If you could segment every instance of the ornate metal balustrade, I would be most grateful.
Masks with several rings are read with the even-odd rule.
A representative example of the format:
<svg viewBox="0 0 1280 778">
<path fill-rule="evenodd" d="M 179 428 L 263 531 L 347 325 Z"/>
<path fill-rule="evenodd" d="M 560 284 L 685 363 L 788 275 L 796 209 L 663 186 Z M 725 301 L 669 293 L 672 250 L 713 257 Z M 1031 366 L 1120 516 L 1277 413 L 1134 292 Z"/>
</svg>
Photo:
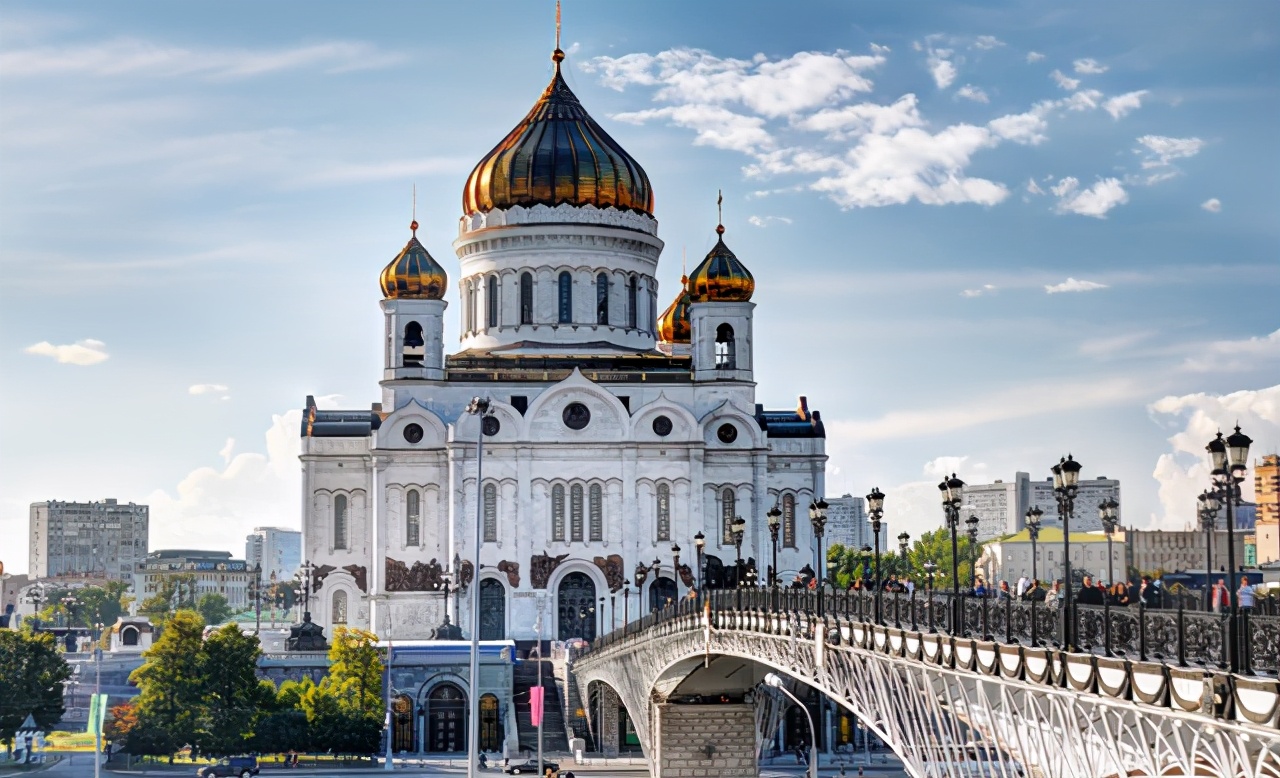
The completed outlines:
<svg viewBox="0 0 1280 778">
<path fill-rule="evenodd" d="M 1197 775 L 1280 778 L 1280 681 L 1274 680 L 1280 626 L 1274 616 L 1244 617 L 1252 675 L 1224 673 L 1225 616 L 1192 611 L 1082 606 L 1074 613 L 1078 650 L 1065 652 L 1059 644 L 1060 614 L 1053 605 L 931 593 L 881 594 L 881 620 L 876 622 L 874 593 L 744 589 L 716 591 L 653 613 L 597 640 L 575 663 L 577 681 L 583 689 L 597 681 L 612 685 L 631 714 L 646 750 L 651 742 L 649 705 L 679 683 L 673 679 L 709 657 L 724 654 L 749 659 L 791 674 L 850 709 L 904 758 L 912 775 L 966 775 L 960 750 L 978 744 L 1006 775 L 1035 774 L 1044 776 Z"/>
</svg>

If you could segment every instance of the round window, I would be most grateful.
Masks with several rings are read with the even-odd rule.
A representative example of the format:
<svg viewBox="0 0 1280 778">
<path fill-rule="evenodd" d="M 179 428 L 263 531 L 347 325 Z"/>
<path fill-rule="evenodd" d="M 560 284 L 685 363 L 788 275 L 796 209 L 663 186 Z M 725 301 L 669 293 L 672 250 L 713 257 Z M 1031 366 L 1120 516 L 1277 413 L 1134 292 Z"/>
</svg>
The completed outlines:
<svg viewBox="0 0 1280 778">
<path fill-rule="evenodd" d="M 574 402 L 565 407 L 563 414 L 563 420 L 565 425 L 571 429 L 576 430 L 582 430 L 590 423 L 590 410 L 582 403 Z"/>
<path fill-rule="evenodd" d="M 672 432 L 673 426 L 672 422 L 666 415 L 656 417 L 653 421 L 652 428 L 655 434 L 663 437 L 667 436 Z"/>
<path fill-rule="evenodd" d="M 720 441 L 726 444 L 730 444 L 734 442 L 738 435 L 737 429 L 733 424 L 725 423 L 718 428 L 717 435 Z"/>
<path fill-rule="evenodd" d="M 411 444 L 417 444 L 424 438 L 424 430 L 418 423 L 411 423 L 404 428 L 403 435 L 404 439 Z"/>
<path fill-rule="evenodd" d="M 485 416 L 482 423 L 484 436 L 494 436 L 499 432 L 501 427 L 499 419 L 493 416 Z"/>
</svg>

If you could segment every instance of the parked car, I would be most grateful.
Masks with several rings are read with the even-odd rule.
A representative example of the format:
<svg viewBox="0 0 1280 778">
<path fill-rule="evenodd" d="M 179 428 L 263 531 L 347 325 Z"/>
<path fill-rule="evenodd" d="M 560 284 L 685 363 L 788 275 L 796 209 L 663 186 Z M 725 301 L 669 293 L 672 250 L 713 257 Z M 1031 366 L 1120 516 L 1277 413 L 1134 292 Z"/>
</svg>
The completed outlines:
<svg viewBox="0 0 1280 778">
<path fill-rule="evenodd" d="M 259 767 L 256 757 L 232 757 L 220 759 L 214 764 L 200 767 L 196 772 L 202 778 L 226 778 L 232 776 L 239 778 L 248 778 L 259 775 Z"/>
<path fill-rule="evenodd" d="M 505 768 L 504 772 L 514 775 L 527 774 L 538 775 L 538 764 L 536 759 L 530 759 L 522 763 L 515 763 L 511 764 Z M 543 772 L 549 769 L 555 774 L 559 775 L 559 765 L 557 763 L 543 759 Z"/>
</svg>

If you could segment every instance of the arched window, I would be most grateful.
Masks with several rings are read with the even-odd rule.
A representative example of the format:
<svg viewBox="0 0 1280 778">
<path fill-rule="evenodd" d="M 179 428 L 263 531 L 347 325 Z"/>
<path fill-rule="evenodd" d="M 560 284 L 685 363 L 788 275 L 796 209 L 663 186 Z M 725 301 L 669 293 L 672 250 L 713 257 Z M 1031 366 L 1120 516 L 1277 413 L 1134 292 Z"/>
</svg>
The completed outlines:
<svg viewBox="0 0 1280 778">
<path fill-rule="evenodd" d="M 657 323 L 657 312 L 658 308 L 657 299 L 657 291 L 651 289 L 648 294 L 648 314 L 644 320 L 650 323 L 651 333 L 656 331 Z"/>
<path fill-rule="evenodd" d="M 484 488 L 483 523 L 483 542 L 497 542 L 497 490 L 495 484 L 486 484 Z"/>
<path fill-rule="evenodd" d="M 583 542 L 583 486 L 574 484 L 571 488 L 570 495 L 570 542 Z"/>
<path fill-rule="evenodd" d="M 487 280 L 486 298 L 487 314 L 487 326 L 491 328 L 497 327 L 499 322 L 499 287 L 497 275 L 490 275 Z"/>
<path fill-rule="evenodd" d="M 723 535 L 722 540 L 722 545 L 732 545 L 734 541 L 732 530 L 732 526 L 736 513 L 736 497 L 734 492 L 730 487 L 723 490 L 721 498 Z"/>
<path fill-rule="evenodd" d="M 406 546 L 420 546 L 420 528 L 421 494 L 416 490 L 409 490 L 406 496 Z"/>
<path fill-rule="evenodd" d="M 524 325 L 533 323 L 533 278 L 531 273 L 525 271 L 520 278 L 520 324 Z"/>
<path fill-rule="evenodd" d="M 607 273 L 599 273 L 596 279 L 597 307 L 597 324 L 602 324 L 607 325 L 609 322 L 609 279 Z"/>
<path fill-rule="evenodd" d="M 339 589 L 334 592 L 332 599 L 332 617 L 331 622 L 334 624 L 347 624 L 347 610 L 348 602 L 347 593 L 343 590 Z"/>
<path fill-rule="evenodd" d="M 670 488 L 668 484 L 663 483 L 658 485 L 656 501 L 657 529 L 657 541 L 670 541 Z"/>
<path fill-rule="evenodd" d="M 598 542 L 603 540 L 602 489 L 599 484 L 591 484 L 589 491 L 589 536 L 591 541 Z"/>
<path fill-rule="evenodd" d="M 726 323 L 722 323 L 717 327 L 715 346 L 715 363 L 717 368 L 724 369 L 736 369 L 735 348 L 733 327 Z"/>
<path fill-rule="evenodd" d="M 637 325 L 637 304 L 638 282 L 637 276 L 633 275 L 628 279 L 627 298 L 627 326 L 634 329 Z"/>
<path fill-rule="evenodd" d="M 552 539 L 555 541 L 561 541 L 565 540 L 565 491 L 563 486 L 558 484 L 552 487 Z"/>
<path fill-rule="evenodd" d="M 784 548 L 796 548 L 795 523 L 795 497 L 791 494 L 785 494 L 782 499 L 782 539 Z"/>
<path fill-rule="evenodd" d="M 405 327 L 402 348 L 402 366 L 419 366 L 423 361 L 425 352 L 422 326 L 417 321 L 410 321 Z"/>
<path fill-rule="evenodd" d="M 467 282 L 467 295 L 466 314 L 467 330 L 473 333 L 476 329 L 476 288 L 474 282 Z"/>
<path fill-rule="evenodd" d="M 572 279 L 571 275 L 568 271 L 564 271 L 559 274 L 558 283 L 558 319 L 559 323 L 570 323 L 573 321 L 572 310 Z"/>
<path fill-rule="evenodd" d="M 344 495 L 338 495 L 334 497 L 333 520 L 333 549 L 338 550 L 348 550 L 348 532 L 347 528 L 348 518 L 348 498 Z"/>
</svg>

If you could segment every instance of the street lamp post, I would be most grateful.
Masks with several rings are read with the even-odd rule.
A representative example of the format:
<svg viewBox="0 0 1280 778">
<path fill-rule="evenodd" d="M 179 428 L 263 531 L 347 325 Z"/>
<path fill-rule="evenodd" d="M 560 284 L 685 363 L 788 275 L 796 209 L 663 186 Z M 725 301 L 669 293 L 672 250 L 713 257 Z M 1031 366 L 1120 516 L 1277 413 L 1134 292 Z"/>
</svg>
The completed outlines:
<svg viewBox="0 0 1280 778">
<path fill-rule="evenodd" d="M 778 544 L 782 512 L 776 505 L 766 513 L 771 539 L 772 553 L 769 580 L 770 587 L 776 588 L 779 582 L 777 564 Z"/>
<path fill-rule="evenodd" d="M 1204 591 L 1204 610 L 1209 613 L 1212 609 L 1211 597 L 1212 587 L 1211 581 L 1212 567 L 1212 548 L 1213 532 L 1216 527 L 1216 518 L 1218 510 L 1216 499 L 1208 489 L 1198 496 L 1199 506 L 1198 513 L 1202 529 L 1205 531 L 1206 575 Z"/>
<path fill-rule="evenodd" d="M 769 672 L 764 679 L 764 683 L 769 686 L 778 689 L 790 699 L 792 703 L 805 712 L 809 725 L 811 737 L 809 767 L 809 778 L 818 778 L 818 749 L 816 733 L 812 714 L 805 705 L 786 688 L 781 678 L 775 673 Z"/>
<path fill-rule="evenodd" d="M 1118 526 L 1118 513 L 1119 503 L 1112 498 L 1108 498 L 1099 503 L 1099 515 L 1107 541 L 1108 561 L 1108 585 L 1114 585 L 1113 558 L 1113 536 Z"/>
<path fill-rule="evenodd" d="M 910 579 L 910 569 L 908 558 L 910 535 L 905 531 L 898 534 L 900 566 L 903 578 L 899 581 L 900 586 L 899 591 L 907 586 Z M 895 600 L 895 626 L 901 627 L 901 600 Z M 909 593 L 913 625 L 914 627 L 915 613 L 914 583 Z"/>
<path fill-rule="evenodd" d="M 696 555 L 696 579 L 699 596 L 701 596 L 703 591 L 703 558 L 706 542 L 705 535 L 700 531 L 694 535 L 694 540 Z"/>
<path fill-rule="evenodd" d="M 1034 506 L 1025 513 L 1025 522 L 1031 544 L 1032 566 L 1032 581 L 1038 580 L 1037 567 L 1037 543 L 1040 530 L 1040 524 L 1043 512 L 1038 506 Z"/>
<path fill-rule="evenodd" d="M 822 499 L 818 499 L 810 504 L 810 518 L 817 544 L 818 560 L 815 568 L 819 577 L 818 582 L 818 589 L 821 590 L 823 583 L 823 574 L 826 567 L 825 563 L 823 543 L 825 525 L 827 518 L 828 503 Z"/>
<path fill-rule="evenodd" d="M 1211 458 L 1213 483 L 1217 499 L 1225 504 L 1225 514 L 1227 534 L 1228 578 L 1228 599 L 1230 606 L 1230 618 L 1228 626 L 1229 669 L 1234 673 L 1242 668 L 1239 622 L 1240 615 L 1236 579 L 1236 567 L 1234 549 L 1234 506 L 1240 495 L 1239 486 L 1246 476 L 1249 447 L 1253 441 L 1236 425 L 1233 434 L 1224 439 L 1221 432 L 1205 447 Z"/>
<path fill-rule="evenodd" d="M 468 699 L 469 709 L 467 778 L 476 778 L 480 730 L 479 713 L 479 583 L 483 520 L 483 446 L 485 419 L 491 412 L 490 399 L 475 396 L 465 409 L 466 413 L 477 417 L 476 502 L 474 537 L 475 578 L 470 585 L 470 616 L 471 626 L 469 664 L 469 690 Z"/>
<path fill-rule="evenodd" d="M 745 520 L 740 516 L 735 516 L 731 523 L 731 533 L 736 554 L 735 571 L 735 587 L 741 586 L 743 577 L 742 568 L 741 548 L 745 532 L 746 524 Z"/>
<path fill-rule="evenodd" d="M 883 584 L 880 568 L 880 538 L 882 525 L 884 494 L 876 487 L 866 497 L 868 513 L 870 517 L 874 540 L 874 571 L 873 580 L 875 587 L 875 619 L 878 624 L 882 619 L 882 596 Z"/>
<path fill-rule="evenodd" d="M 970 545 L 969 553 L 971 565 L 971 587 L 976 595 L 977 573 L 977 565 L 978 557 L 977 548 L 978 534 L 980 519 L 975 515 L 971 515 L 966 521 L 966 530 Z"/>
<path fill-rule="evenodd" d="M 673 559 L 673 580 L 675 584 L 676 601 L 679 602 L 679 585 L 680 555 L 681 549 L 678 544 L 673 542 L 671 548 Z"/>
<path fill-rule="evenodd" d="M 262 579 L 262 571 L 260 563 L 255 563 L 254 572 L 255 577 L 251 584 L 252 594 L 255 610 L 255 634 L 260 633 L 261 619 Z"/>
<path fill-rule="evenodd" d="M 950 533 L 951 545 L 951 582 L 952 596 L 951 607 L 952 629 L 959 623 L 958 556 L 958 533 L 960 509 L 964 482 L 953 473 L 950 478 L 945 478 L 938 484 L 947 527 Z"/>
<path fill-rule="evenodd" d="M 1054 490 L 1062 525 L 1064 578 L 1062 613 L 1062 645 L 1067 650 L 1072 650 L 1073 646 L 1072 628 L 1073 624 L 1074 606 L 1072 594 L 1072 575 L 1070 553 L 1069 524 L 1072 517 L 1082 465 L 1070 455 L 1052 467 Z"/>
<path fill-rule="evenodd" d="M 935 628 L 934 613 L 934 606 L 932 594 L 933 593 L 934 575 L 937 565 L 931 561 L 925 561 L 922 566 L 926 575 L 926 593 L 927 607 L 926 612 L 929 623 L 929 632 L 933 633 Z"/>
</svg>

